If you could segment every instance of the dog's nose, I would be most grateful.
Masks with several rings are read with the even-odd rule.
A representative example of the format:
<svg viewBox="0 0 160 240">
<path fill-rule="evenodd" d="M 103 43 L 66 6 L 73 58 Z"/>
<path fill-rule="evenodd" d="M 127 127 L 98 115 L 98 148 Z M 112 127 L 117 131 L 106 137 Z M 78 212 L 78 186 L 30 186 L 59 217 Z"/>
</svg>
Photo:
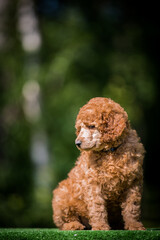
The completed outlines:
<svg viewBox="0 0 160 240">
<path fill-rule="evenodd" d="M 80 147 L 82 143 L 80 140 L 76 140 L 75 142 L 76 146 Z"/>
</svg>

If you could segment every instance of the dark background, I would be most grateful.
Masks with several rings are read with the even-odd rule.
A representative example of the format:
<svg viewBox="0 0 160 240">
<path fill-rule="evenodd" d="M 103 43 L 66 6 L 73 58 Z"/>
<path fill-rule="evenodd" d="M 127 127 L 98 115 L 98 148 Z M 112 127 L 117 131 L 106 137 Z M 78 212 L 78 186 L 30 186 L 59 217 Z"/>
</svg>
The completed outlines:
<svg viewBox="0 0 160 240">
<path fill-rule="evenodd" d="M 159 148 L 160 117 L 159 102 L 160 77 L 159 58 L 160 54 L 159 49 L 160 38 L 159 31 L 159 13 L 158 3 L 154 2 L 124 1 L 95 1 L 26 0 L 18 1 L 0 0 L 0 227 L 53 227 L 51 203 L 52 191 L 60 180 L 64 179 L 74 163 L 79 153 L 74 144 L 75 134 L 74 124 L 79 108 L 87 102 L 90 98 L 98 96 L 109 97 L 121 104 L 128 113 L 131 124 L 137 131 L 145 145 L 146 153 L 144 164 L 144 189 L 142 205 L 142 219 L 146 227 L 160 227 L 160 190 L 159 169 L 160 165 Z"/>
</svg>

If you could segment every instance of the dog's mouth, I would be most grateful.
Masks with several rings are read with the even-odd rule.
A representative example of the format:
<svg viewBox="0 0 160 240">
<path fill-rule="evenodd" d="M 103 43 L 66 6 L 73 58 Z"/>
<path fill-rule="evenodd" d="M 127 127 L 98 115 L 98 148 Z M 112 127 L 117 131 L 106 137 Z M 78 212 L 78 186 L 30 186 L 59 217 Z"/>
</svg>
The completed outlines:
<svg viewBox="0 0 160 240">
<path fill-rule="evenodd" d="M 80 151 L 98 151 L 96 152 L 102 151 L 104 147 L 98 143 L 97 142 L 93 143 L 89 143 L 85 144 L 85 143 L 78 140 L 76 140 L 75 143 L 77 147 Z"/>
<path fill-rule="evenodd" d="M 78 147 L 78 149 L 82 151 L 83 150 L 84 151 L 88 151 L 95 150 L 96 149 L 94 145 L 92 148 L 86 148 Z"/>
</svg>

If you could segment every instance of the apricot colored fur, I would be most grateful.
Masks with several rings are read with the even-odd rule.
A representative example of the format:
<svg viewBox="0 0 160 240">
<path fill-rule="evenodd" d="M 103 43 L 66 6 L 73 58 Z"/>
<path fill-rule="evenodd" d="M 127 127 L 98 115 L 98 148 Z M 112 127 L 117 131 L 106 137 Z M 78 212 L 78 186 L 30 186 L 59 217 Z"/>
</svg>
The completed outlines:
<svg viewBox="0 0 160 240">
<path fill-rule="evenodd" d="M 144 148 L 135 130 L 131 129 L 127 114 L 121 106 L 110 99 L 104 98 L 94 98 L 81 108 L 76 120 L 77 138 L 81 140 L 83 148 L 79 146 L 81 153 L 74 167 L 70 172 L 67 179 L 59 183 L 58 188 L 53 191 L 53 199 L 52 203 L 53 209 L 53 218 L 57 227 L 63 230 L 80 230 L 84 229 L 101 230 L 117 229 L 138 230 L 145 230 L 144 226 L 140 221 L 140 209 L 143 178 L 143 171 L 142 166 L 144 155 Z M 92 144 L 92 140 L 93 136 L 101 136 L 100 139 L 93 139 L 97 144 L 90 148 L 86 148 L 87 144 Z M 85 142 L 90 132 L 91 130 L 90 143 Z M 80 132 L 83 125 L 86 133 Z M 99 135 L 95 135 L 98 131 Z"/>
</svg>

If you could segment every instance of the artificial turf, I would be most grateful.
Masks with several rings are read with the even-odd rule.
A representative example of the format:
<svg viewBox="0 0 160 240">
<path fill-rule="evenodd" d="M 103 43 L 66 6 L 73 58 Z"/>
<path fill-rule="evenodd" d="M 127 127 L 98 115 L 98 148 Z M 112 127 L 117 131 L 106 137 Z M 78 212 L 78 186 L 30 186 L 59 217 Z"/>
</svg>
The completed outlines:
<svg viewBox="0 0 160 240">
<path fill-rule="evenodd" d="M 0 240 L 74 240 L 106 240 L 131 240 L 129 239 L 138 240 L 160 240 L 160 229 L 155 230 L 135 231 L 114 230 L 108 231 L 90 231 L 92 230 L 84 231 L 61 231 L 57 229 L 0 229 Z"/>
</svg>

